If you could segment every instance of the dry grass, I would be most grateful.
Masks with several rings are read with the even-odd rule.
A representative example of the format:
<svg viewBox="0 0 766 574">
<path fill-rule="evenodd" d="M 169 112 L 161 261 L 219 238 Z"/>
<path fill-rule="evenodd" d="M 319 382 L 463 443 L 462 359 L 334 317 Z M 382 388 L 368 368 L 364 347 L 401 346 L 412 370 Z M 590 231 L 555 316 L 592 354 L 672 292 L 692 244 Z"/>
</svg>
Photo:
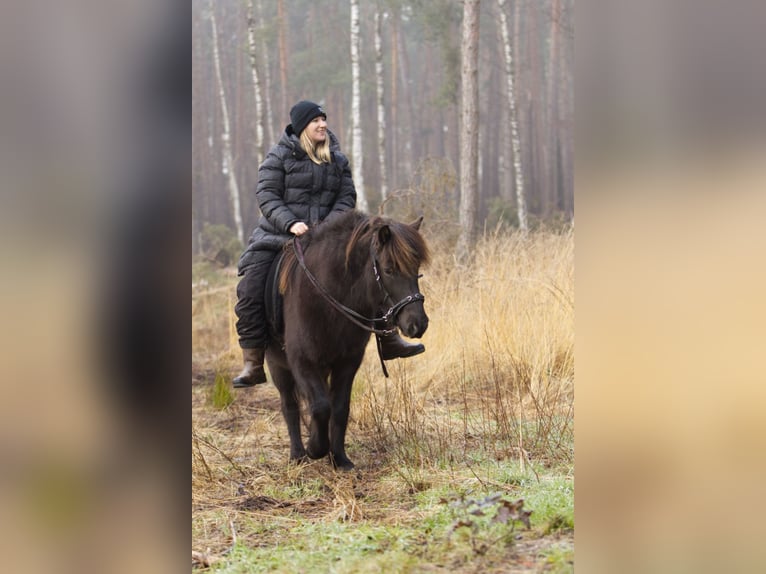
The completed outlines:
<svg viewBox="0 0 766 574">
<path fill-rule="evenodd" d="M 475 262 L 468 267 L 459 266 L 443 255 L 426 271 L 421 285 L 432 322 L 423 340 L 428 353 L 413 360 L 394 362 L 388 382 L 381 375 L 372 349 L 357 380 L 354 414 L 360 427 L 387 444 L 406 445 L 428 459 L 449 457 L 459 448 L 464 453 L 479 446 L 497 456 L 511 449 L 523 465 L 531 458 L 548 461 L 572 460 L 574 345 L 573 235 L 540 233 L 529 235 L 492 236 L 477 245 Z"/>
<path fill-rule="evenodd" d="M 233 313 L 236 276 L 218 273 L 193 294 L 193 541 L 194 549 L 220 556 L 238 545 L 264 552 L 287 542 L 308 528 L 351 523 L 384 530 L 369 533 L 375 541 L 393 531 L 400 543 L 380 542 L 377 552 L 431 564 L 439 554 L 449 556 L 449 569 L 464 570 L 452 544 L 437 549 L 429 535 L 419 539 L 423 521 L 442 512 L 435 501 L 439 494 L 477 490 L 506 492 L 529 497 L 563 481 L 570 484 L 573 459 L 574 309 L 573 233 L 494 234 L 479 242 L 471 265 L 457 266 L 426 229 L 425 233 L 436 256 L 421 282 L 431 323 L 423 340 L 428 352 L 412 359 L 389 362 L 390 379 L 384 379 L 372 344 L 355 381 L 347 443 L 349 456 L 358 465 L 354 473 L 337 473 L 323 460 L 299 467 L 287 464 L 288 438 L 280 413 L 277 389 L 270 385 L 235 393 L 235 403 L 223 409 L 214 408 L 210 391 L 217 374 L 231 378 L 240 365 Z M 526 535 L 517 548 L 562 534 L 545 534 L 560 516 L 540 510 L 544 496 L 533 514 L 534 533 Z M 501 553 L 482 557 L 484 570 L 519 556 Z M 424 542 L 429 550 L 416 551 Z"/>
</svg>

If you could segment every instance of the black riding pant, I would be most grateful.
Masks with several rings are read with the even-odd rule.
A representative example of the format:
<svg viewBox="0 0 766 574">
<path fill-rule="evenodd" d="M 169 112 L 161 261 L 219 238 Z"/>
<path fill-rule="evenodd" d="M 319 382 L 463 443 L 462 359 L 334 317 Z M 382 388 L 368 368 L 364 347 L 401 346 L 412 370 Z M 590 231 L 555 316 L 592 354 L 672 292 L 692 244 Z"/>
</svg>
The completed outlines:
<svg viewBox="0 0 766 574">
<path fill-rule="evenodd" d="M 268 327 L 265 306 L 265 290 L 268 273 L 271 265 L 279 251 L 263 250 L 258 250 L 250 256 L 248 266 L 242 270 L 243 275 L 237 286 L 237 294 L 238 300 L 235 306 L 235 312 L 238 318 L 236 326 L 241 348 L 265 348 L 268 338 Z"/>
</svg>

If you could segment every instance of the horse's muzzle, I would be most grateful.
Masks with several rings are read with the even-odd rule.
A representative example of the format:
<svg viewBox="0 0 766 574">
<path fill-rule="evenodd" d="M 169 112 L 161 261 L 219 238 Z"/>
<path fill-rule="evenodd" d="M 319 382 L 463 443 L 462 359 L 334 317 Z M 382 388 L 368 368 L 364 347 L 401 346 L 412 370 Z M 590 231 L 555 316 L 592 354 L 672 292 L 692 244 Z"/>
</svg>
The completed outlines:
<svg viewBox="0 0 766 574">
<path fill-rule="evenodd" d="M 427 329 L 429 321 L 428 316 L 423 312 L 419 314 L 415 314 L 401 313 L 399 324 L 400 329 L 404 335 L 410 338 L 421 338 Z"/>
</svg>

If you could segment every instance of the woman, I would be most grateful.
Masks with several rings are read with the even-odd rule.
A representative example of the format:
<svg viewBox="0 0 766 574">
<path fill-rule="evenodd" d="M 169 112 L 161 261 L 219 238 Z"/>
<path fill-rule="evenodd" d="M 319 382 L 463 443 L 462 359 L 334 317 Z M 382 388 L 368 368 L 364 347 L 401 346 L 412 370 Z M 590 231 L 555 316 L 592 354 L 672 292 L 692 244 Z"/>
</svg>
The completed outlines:
<svg viewBox="0 0 766 574">
<path fill-rule="evenodd" d="M 310 101 L 299 101 L 290 111 L 291 124 L 287 126 L 278 144 L 271 149 L 260 167 L 256 196 L 262 216 L 239 262 L 239 274 L 242 278 L 237 287 L 238 301 L 234 309 L 238 319 L 236 326 L 244 359 L 244 370 L 232 381 L 235 388 L 248 387 L 267 382 L 263 364 L 268 337 L 264 298 L 266 278 L 272 262 L 285 243 L 293 236 L 300 236 L 310 228 L 356 206 L 356 194 L 347 157 L 341 153 L 337 138 L 327 129 L 326 114 L 322 107 Z M 383 359 L 412 356 L 425 351 L 423 344 L 409 344 L 395 334 L 381 338 Z"/>
</svg>

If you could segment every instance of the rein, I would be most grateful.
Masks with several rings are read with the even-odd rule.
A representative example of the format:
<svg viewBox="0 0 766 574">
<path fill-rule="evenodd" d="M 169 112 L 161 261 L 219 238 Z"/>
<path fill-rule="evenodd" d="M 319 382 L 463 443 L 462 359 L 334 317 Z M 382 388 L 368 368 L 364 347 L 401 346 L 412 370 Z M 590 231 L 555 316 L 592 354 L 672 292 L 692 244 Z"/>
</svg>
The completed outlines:
<svg viewBox="0 0 766 574">
<path fill-rule="evenodd" d="M 417 301 L 424 301 L 424 296 L 419 292 L 406 296 L 405 298 L 391 306 L 383 316 L 378 318 L 367 318 L 339 302 L 321 285 L 305 264 L 303 248 L 298 238 L 294 238 L 293 243 L 297 261 L 310 281 L 324 298 L 337 310 L 349 320 L 361 328 L 377 335 L 393 335 L 396 331 L 396 327 L 389 329 L 379 329 L 369 326 L 368 322 L 374 324 L 380 322 L 386 324 L 394 318 L 406 306 Z M 371 244 L 371 256 L 375 278 L 386 300 L 394 301 L 383 284 L 379 273 L 374 249 Z"/>
</svg>

